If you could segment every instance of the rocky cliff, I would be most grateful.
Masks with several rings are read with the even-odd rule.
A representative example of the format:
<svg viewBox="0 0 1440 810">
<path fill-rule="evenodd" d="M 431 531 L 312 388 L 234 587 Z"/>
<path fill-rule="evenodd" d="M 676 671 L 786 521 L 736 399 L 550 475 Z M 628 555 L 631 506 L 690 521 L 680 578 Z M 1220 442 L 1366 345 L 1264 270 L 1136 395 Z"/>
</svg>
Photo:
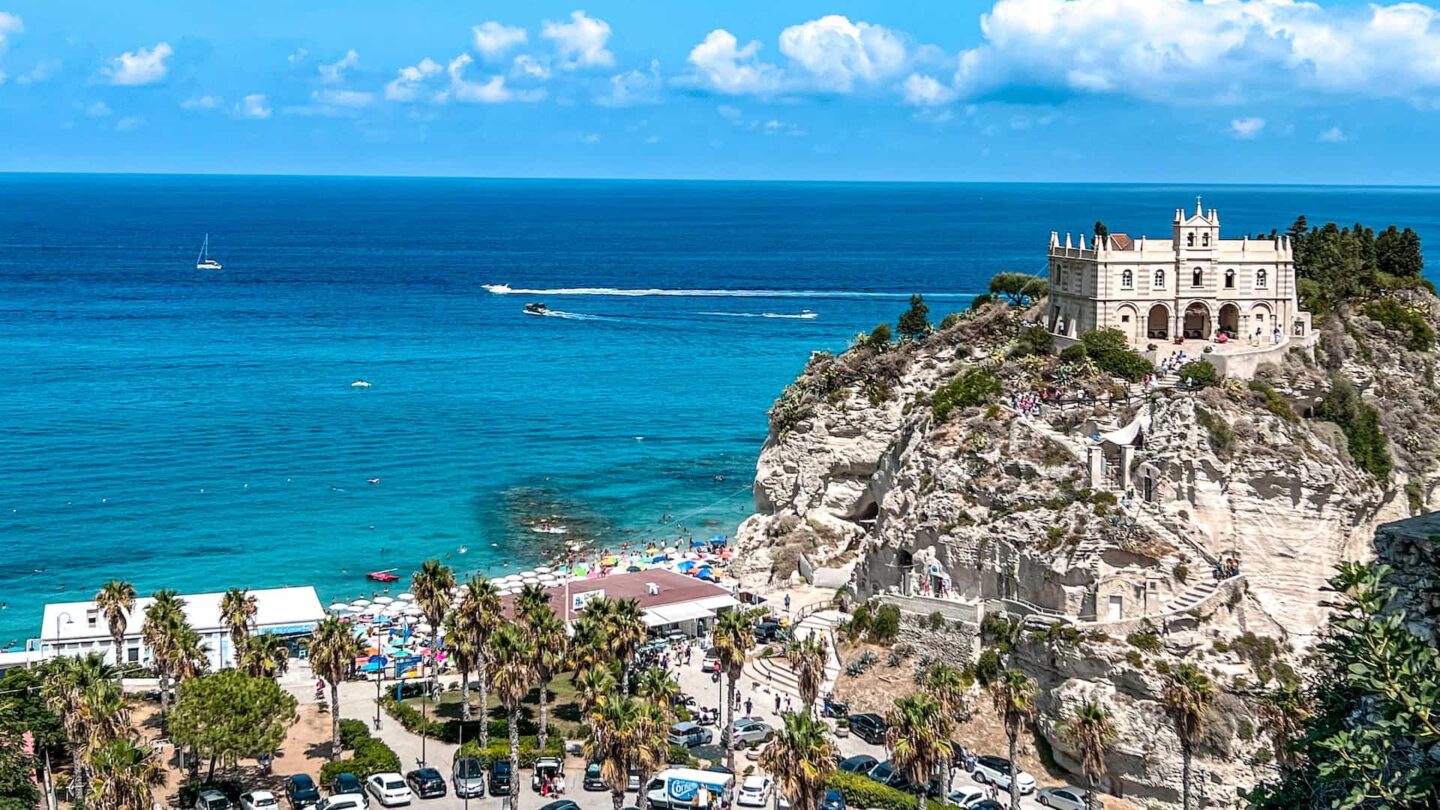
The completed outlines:
<svg viewBox="0 0 1440 810">
<path fill-rule="evenodd" d="M 1024 646 L 1017 660 L 1041 685 L 1037 726 L 1062 764 L 1073 763 L 1057 724 L 1078 699 L 1099 696 L 1116 709 L 1124 743 L 1111 754 L 1116 790 L 1172 802 L 1179 746 L 1159 701 L 1163 673 L 1178 660 L 1198 660 L 1224 689 L 1198 763 L 1209 802 L 1228 803 L 1265 765 L 1247 698 L 1252 684 L 1277 677 L 1275 663 L 1306 647 L 1325 616 L 1321 588 L 1339 561 L 1372 557 L 1376 526 L 1424 510 L 1440 480 L 1440 393 L 1435 386 L 1436 352 L 1358 312 L 1343 311 L 1324 321 L 1317 345 L 1283 352 L 1248 381 L 1228 380 L 1204 389 L 1128 386 L 1072 351 L 1065 361 L 1043 351 L 1018 311 L 992 303 L 918 342 L 873 346 L 864 341 L 840 356 L 817 355 L 775 404 L 754 484 L 757 512 L 740 526 L 737 570 L 750 582 L 791 576 L 801 553 L 815 566 L 847 569 L 856 596 L 939 597 L 1074 626 L 1084 637 L 1061 652 L 1045 644 Z M 1405 302 L 1433 325 L 1440 309 L 1433 297 L 1418 293 Z M 943 407 L 960 390 L 963 407 Z"/>
</svg>

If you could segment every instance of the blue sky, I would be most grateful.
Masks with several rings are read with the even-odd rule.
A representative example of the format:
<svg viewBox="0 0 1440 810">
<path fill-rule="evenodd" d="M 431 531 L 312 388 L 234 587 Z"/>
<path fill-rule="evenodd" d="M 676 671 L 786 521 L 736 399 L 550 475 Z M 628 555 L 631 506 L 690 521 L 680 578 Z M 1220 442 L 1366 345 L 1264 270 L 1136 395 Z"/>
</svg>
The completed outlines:
<svg viewBox="0 0 1440 810">
<path fill-rule="evenodd" d="M 598 177 L 1440 184 L 1440 12 L 1434 5 L 1265 0 L 912 0 L 908 2 L 604 0 L 592 2 L 382 2 L 378 0 L 128 0 L 124 4 L 66 0 L 0 0 L 0 171 L 120 171 Z"/>
</svg>

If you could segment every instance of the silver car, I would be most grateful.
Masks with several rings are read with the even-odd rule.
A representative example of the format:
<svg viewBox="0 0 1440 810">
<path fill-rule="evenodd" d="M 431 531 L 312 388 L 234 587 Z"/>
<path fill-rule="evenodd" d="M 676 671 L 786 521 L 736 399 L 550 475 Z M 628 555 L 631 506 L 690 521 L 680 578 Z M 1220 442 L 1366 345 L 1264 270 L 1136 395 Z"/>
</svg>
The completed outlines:
<svg viewBox="0 0 1440 810">
<path fill-rule="evenodd" d="M 479 798 L 485 796 L 485 770 L 479 759 L 474 757 L 461 757 L 454 761 L 452 769 L 452 782 L 455 796 L 462 798 Z"/>
<path fill-rule="evenodd" d="M 736 746 L 755 745 L 762 744 L 769 741 L 775 735 L 775 728 L 755 718 L 744 717 L 735 721 L 731 728 L 727 729 L 722 737 L 722 741 L 727 743 L 733 734 Z"/>
<path fill-rule="evenodd" d="M 1045 787 L 1036 792 L 1036 801 L 1041 805 L 1059 810 L 1087 810 L 1087 795 L 1085 791 L 1067 786 L 1068 787 Z"/>
</svg>

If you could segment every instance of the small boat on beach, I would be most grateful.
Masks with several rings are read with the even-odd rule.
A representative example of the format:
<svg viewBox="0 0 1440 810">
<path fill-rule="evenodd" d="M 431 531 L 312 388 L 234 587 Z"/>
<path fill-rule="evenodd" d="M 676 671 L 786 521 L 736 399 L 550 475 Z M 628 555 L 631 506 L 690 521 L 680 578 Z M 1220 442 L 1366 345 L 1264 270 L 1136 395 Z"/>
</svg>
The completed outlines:
<svg viewBox="0 0 1440 810">
<path fill-rule="evenodd" d="M 377 582 L 386 583 L 392 583 L 398 581 L 399 577 L 393 573 L 396 569 L 387 569 L 387 570 L 371 572 L 366 575 L 367 579 Z"/>
<path fill-rule="evenodd" d="M 222 270 L 222 263 L 208 257 L 208 233 L 207 233 L 202 244 L 202 248 L 197 258 L 196 270 Z"/>
<path fill-rule="evenodd" d="M 544 303 L 537 302 L 526 304 L 523 309 L 524 314 L 531 315 L 542 316 L 550 314 L 550 312 Z"/>
</svg>

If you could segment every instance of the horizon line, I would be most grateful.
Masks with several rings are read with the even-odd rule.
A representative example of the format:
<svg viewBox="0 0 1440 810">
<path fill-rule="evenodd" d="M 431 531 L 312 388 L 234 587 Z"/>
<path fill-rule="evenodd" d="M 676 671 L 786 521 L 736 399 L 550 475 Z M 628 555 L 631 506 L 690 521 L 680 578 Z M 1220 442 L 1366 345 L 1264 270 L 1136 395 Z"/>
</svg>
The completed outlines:
<svg viewBox="0 0 1440 810">
<path fill-rule="evenodd" d="M 357 173 L 351 174 L 279 172 L 114 171 L 41 170 L 0 170 L 0 177 L 90 176 L 95 177 L 202 177 L 328 179 L 515 181 L 554 182 L 664 182 L 734 184 L 772 184 L 973 185 L 1132 187 L 1185 186 L 1195 188 L 1242 188 L 1440 190 L 1440 184 L 1336 183 L 1203 182 L 1150 180 L 1144 181 L 948 180 L 744 177 L 739 178 L 649 176 L 623 176 L 497 175 Z"/>
</svg>

